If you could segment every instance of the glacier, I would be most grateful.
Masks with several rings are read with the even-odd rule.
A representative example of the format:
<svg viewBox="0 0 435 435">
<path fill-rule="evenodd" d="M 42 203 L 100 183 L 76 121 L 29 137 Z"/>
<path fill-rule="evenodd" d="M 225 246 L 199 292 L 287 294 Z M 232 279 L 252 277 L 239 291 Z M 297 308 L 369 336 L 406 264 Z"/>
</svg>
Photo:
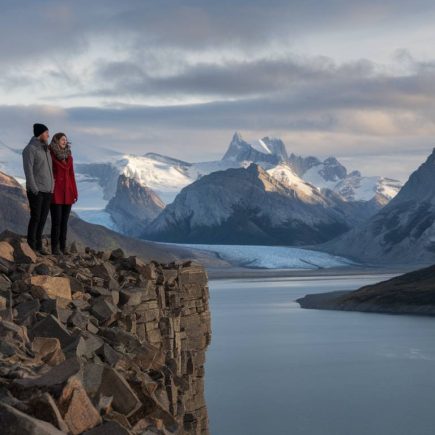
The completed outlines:
<svg viewBox="0 0 435 435">
<path fill-rule="evenodd" d="M 182 246 L 197 250 L 215 253 L 218 257 L 236 266 L 251 268 L 307 270 L 340 267 L 356 266 L 356 263 L 344 257 L 332 255 L 326 253 L 300 248 L 280 246 L 233 245 L 188 244 L 179 244 L 165 243 L 165 245 L 171 245 Z"/>
</svg>

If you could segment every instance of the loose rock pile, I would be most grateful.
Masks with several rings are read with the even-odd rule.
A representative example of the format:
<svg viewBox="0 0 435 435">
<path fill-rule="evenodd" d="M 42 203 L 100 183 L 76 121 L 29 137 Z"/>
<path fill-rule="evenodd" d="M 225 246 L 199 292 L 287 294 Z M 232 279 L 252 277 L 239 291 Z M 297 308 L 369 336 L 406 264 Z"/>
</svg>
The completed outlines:
<svg viewBox="0 0 435 435">
<path fill-rule="evenodd" d="M 71 255 L 58 257 L 37 257 L 21 237 L 5 231 L 0 236 L 0 425 L 2 434 L 86 434 L 90 435 L 159 434 L 208 434 L 207 415 L 204 397 L 204 373 L 205 351 L 211 338 L 207 276 L 202 266 L 191 262 L 164 264 L 146 263 L 135 257 L 126 257 L 120 249 L 107 253 L 88 249 L 80 253 L 72 246 Z"/>
</svg>

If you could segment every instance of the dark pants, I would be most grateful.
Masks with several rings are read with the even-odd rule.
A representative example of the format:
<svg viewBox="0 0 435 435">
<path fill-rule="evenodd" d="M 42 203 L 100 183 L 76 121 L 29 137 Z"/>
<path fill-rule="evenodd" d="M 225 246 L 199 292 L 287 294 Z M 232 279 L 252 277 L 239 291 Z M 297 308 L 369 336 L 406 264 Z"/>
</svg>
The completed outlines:
<svg viewBox="0 0 435 435">
<path fill-rule="evenodd" d="M 51 229 L 51 244 L 52 250 L 57 249 L 60 245 L 60 250 L 64 251 L 66 247 L 67 233 L 68 221 L 70 213 L 72 206 L 63 204 L 51 204 L 50 209 L 52 226 Z"/>
<path fill-rule="evenodd" d="M 52 194 L 48 192 L 39 192 L 37 195 L 27 190 L 27 195 L 30 208 L 30 220 L 28 226 L 27 241 L 31 248 L 38 250 L 42 248 L 42 235 L 50 207 Z"/>
</svg>

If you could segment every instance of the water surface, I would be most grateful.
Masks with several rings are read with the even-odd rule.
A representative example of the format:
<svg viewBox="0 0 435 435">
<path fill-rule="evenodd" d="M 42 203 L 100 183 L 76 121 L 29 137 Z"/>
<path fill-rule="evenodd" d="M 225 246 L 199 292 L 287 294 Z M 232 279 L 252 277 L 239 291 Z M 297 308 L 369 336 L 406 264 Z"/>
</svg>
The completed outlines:
<svg viewBox="0 0 435 435">
<path fill-rule="evenodd" d="M 273 435 L 277 434 L 306 435 L 433 435 L 435 431 L 435 318 L 332 311 L 302 310 L 294 300 L 304 294 L 336 290 L 354 289 L 366 284 L 383 280 L 386 276 L 371 276 L 221 280 L 210 281 L 213 336 L 207 355 L 206 372 L 206 395 L 212 435 Z"/>
</svg>

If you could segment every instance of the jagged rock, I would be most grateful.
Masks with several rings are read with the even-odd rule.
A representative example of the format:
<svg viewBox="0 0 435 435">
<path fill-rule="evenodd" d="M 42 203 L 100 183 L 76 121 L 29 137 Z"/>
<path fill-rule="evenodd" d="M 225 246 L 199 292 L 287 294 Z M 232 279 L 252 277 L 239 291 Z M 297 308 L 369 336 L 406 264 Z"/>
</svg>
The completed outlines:
<svg viewBox="0 0 435 435">
<path fill-rule="evenodd" d="M 42 388 L 53 387 L 62 384 L 80 371 L 81 367 L 79 359 L 77 357 L 73 357 L 68 359 L 60 364 L 54 367 L 49 371 L 39 377 L 33 378 L 18 379 L 13 382 L 20 387 L 25 388 L 44 387 Z"/>
<path fill-rule="evenodd" d="M 38 299 L 33 299 L 20 303 L 14 307 L 17 312 L 15 321 L 21 325 L 25 325 L 27 326 L 31 324 L 34 317 L 36 313 L 40 311 L 41 306 Z"/>
<path fill-rule="evenodd" d="M 128 416 L 132 415 L 135 411 L 139 409 L 142 405 L 136 394 L 129 385 L 123 376 L 114 369 L 110 367 L 105 367 L 102 373 L 100 388 L 99 388 L 98 393 L 105 396 L 109 396 L 113 397 L 113 401 L 112 405 L 114 410 Z"/>
<path fill-rule="evenodd" d="M 106 343 L 104 343 L 104 345 L 99 348 L 95 353 L 99 356 L 107 363 L 111 366 L 115 366 L 117 362 L 121 359 L 122 355 L 118 352 L 114 350 L 111 346 Z"/>
<path fill-rule="evenodd" d="M 46 363 L 51 366 L 55 366 L 65 361 L 65 357 L 61 349 L 60 341 L 56 338 L 44 337 L 36 337 L 32 343 L 32 351 L 36 353 L 38 357 L 42 359 Z"/>
<path fill-rule="evenodd" d="M 119 301 L 121 305 L 125 305 L 136 306 L 140 304 L 142 300 L 143 290 L 139 289 L 135 288 L 137 289 L 122 289 L 119 293 Z"/>
<path fill-rule="evenodd" d="M 47 297 L 53 299 L 58 298 L 62 298 L 70 300 L 72 299 L 70 282 L 69 278 L 59 277 L 53 277 L 46 275 L 31 276 L 31 291 L 33 296 L 40 299 L 47 298 Z"/>
<path fill-rule="evenodd" d="M 2 428 L 2 435 L 62 435 L 65 433 L 55 428 L 56 427 L 49 423 L 32 417 L 4 403 L 0 402 L 0 420 Z"/>
<path fill-rule="evenodd" d="M 120 260 L 125 258 L 125 254 L 124 251 L 120 248 L 119 248 L 112 251 L 109 258 L 110 260 L 115 261 Z"/>
<path fill-rule="evenodd" d="M 89 321 L 89 315 L 85 314 L 81 311 L 78 309 L 71 314 L 67 321 L 68 325 L 68 326 L 77 327 L 81 329 L 85 329 Z"/>
<path fill-rule="evenodd" d="M 41 301 L 41 312 L 44 312 L 48 314 L 52 314 L 54 316 L 63 323 L 65 324 L 72 313 L 71 309 L 68 308 L 70 301 L 66 299 L 57 298 L 55 299 L 49 299 Z"/>
<path fill-rule="evenodd" d="M 56 403 L 51 395 L 47 393 L 43 393 L 43 394 L 32 397 L 30 404 L 32 411 L 33 416 L 52 424 L 55 427 L 64 432 L 68 432 L 68 427 L 62 417 Z"/>
<path fill-rule="evenodd" d="M 21 263 L 35 263 L 37 259 L 37 257 L 35 253 L 26 242 L 18 242 L 14 247 L 14 258 L 16 262 Z"/>
<path fill-rule="evenodd" d="M 4 320 L 0 320 L 0 337 L 4 339 L 7 338 L 18 340 L 26 345 L 29 341 L 29 337 L 28 336 L 26 327 L 24 327 L 17 325 L 12 322 Z"/>
<path fill-rule="evenodd" d="M 14 260 L 14 250 L 13 246 L 9 243 L 5 241 L 0 241 L 0 258 L 9 262 L 13 262 Z"/>
<path fill-rule="evenodd" d="M 62 348 L 66 346 L 72 342 L 72 338 L 69 332 L 60 322 L 57 318 L 52 315 L 48 315 L 29 329 L 29 333 L 31 337 L 53 337 L 59 339 Z"/>
<path fill-rule="evenodd" d="M 118 310 L 113 304 L 103 298 L 98 298 L 94 303 L 91 308 L 91 312 L 99 321 L 109 325 L 115 321 Z"/>
<path fill-rule="evenodd" d="M 61 410 L 63 410 L 63 417 L 70 431 L 73 435 L 77 435 L 98 425 L 101 424 L 102 420 L 100 415 L 93 405 L 81 383 L 78 379 L 73 377 L 68 382 L 66 386 L 65 386 L 59 399 L 59 405 Z"/>
</svg>

